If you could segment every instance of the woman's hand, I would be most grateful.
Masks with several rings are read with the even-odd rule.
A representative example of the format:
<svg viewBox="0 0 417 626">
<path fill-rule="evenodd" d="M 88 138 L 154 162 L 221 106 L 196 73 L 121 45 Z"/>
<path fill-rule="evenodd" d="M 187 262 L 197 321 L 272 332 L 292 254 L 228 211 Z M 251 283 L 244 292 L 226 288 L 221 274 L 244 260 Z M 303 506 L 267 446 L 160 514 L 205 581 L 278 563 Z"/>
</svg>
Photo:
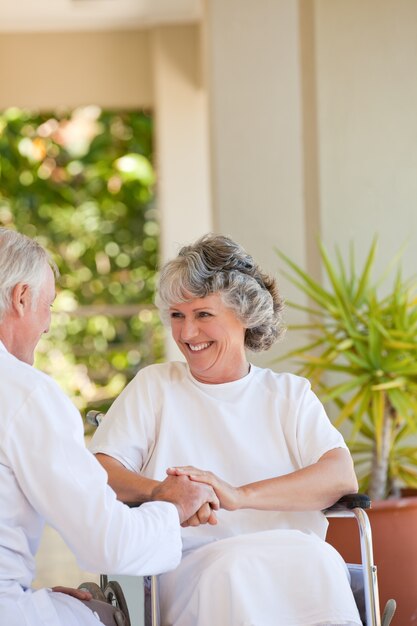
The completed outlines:
<svg viewBox="0 0 417 626">
<path fill-rule="evenodd" d="M 186 475 L 193 481 L 208 484 L 213 488 L 220 501 L 220 507 L 231 511 L 240 508 L 240 495 L 239 488 L 234 487 L 211 472 L 198 469 L 192 466 L 183 466 L 179 467 L 172 467 L 167 469 L 167 475 Z"/>
</svg>

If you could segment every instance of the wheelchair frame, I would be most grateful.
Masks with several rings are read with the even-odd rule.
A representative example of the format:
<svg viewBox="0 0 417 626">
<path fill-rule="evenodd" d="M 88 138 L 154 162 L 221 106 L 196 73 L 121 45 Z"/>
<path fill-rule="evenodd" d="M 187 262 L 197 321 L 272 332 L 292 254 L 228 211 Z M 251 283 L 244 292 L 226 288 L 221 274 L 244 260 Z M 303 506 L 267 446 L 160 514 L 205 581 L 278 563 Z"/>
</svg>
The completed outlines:
<svg viewBox="0 0 417 626">
<path fill-rule="evenodd" d="M 368 496 L 361 494 L 350 494 L 343 497 L 331 507 L 324 511 L 326 517 L 333 518 L 340 518 L 355 517 L 358 524 L 360 540 L 363 582 L 363 589 L 365 601 L 366 621 L 366 626 L 381 626 L 381 619 L 378 588 L 377 581 L 377 569 L 374 563 L 373 554 L 371 526 L 365 510 L 371 507 L 371 502 Z"/>
<path fill-rule="evenodd" d="M 363 580 L 363 588 L 365 607 L 366 626 L 389 626 L 395 609 L 395 602 L 391 600 L 387 603 L 388 613 L 384 612 L 381 622 L 377 576 L 377 569 L 374 563 L 373 554 L 371 526 L 366 512 L 371 506 L 371 499 L 365 494 L 347 494 L 340 499 L 333 505 L 322 512 L 329 518 L 355 517 L 358 524 L 361 554 L 361 564 Z M 159 626 L 158 580 L 156 576 L 151 576 L 150 623 L 145 621 L 145 626 Z M 105 415 L 98 411 L 91 410 L 87 414 L 87 421 L 97 427 Z M 100 585 L 103 589 L 110 585 L 107 575 L 100 575 Z"/>
</svg>

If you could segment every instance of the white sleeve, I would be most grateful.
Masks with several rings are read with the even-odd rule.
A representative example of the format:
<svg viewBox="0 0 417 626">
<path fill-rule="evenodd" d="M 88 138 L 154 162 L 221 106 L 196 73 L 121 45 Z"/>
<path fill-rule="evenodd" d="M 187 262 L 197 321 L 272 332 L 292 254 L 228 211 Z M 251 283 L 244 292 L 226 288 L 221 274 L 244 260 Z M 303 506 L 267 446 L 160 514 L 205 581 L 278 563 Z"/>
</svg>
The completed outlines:
<svg viewBox="0 0 417 626">
<path fill-rule="evenodd" d="M 93 454 L 100 453 L 106 454 L 116 459 L 129 470 L 139 473 L 147 459 L 149 452 L 154 447 L 156 436 L 157 409 L 154 405 L 155 400 L 152 396 L 147 379 L 146 372 L 142 369 L 115 400 L 95 433 L 89 445 L 89 449 Z"/>
<path fill-rule="evenodd" d="M 309 381 L 303 378 L 304 384 L 301 393 L 297 413 L 297 442 L 299 451 L 303 466 L 307 466 L 317 462 L 320 457 L 327 452 L 338 447 L 347 448 L 342 435 L 331 423 L 322 404 L 312 390 Z"/>
<path fill-rule="evenodd" d="M 56 385 L 51 382 L 34 390 L 15 416 L 7 435 L 6 449 L 10 464 L 20 488 L 34 509 L 51 525 L 57 529 L 76 556 L 81 567 L 94 572 L 140 575 L 158 573 L 176 567 L 180 561 L 182 548 L 179 519 L 176 507 L 167 502 L 147 503 L 133 510 L 117 500 L 114 492 L 107 484 L 107 474 L 84 444 L 82 422 L 77 411 Z"/>
</svg>

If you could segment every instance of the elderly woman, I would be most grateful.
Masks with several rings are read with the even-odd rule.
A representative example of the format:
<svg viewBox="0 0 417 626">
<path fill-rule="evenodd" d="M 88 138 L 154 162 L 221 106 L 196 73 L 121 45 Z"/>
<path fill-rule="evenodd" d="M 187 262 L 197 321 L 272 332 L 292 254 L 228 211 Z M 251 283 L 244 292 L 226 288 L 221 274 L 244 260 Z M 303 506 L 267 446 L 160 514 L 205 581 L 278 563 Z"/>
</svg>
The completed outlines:
<svg viewBox="0 0 417 626">
<path fill-rule="evenodd" d="M 192 245 L 181 249 L 177 258 L 167 263 L 161 271 L 158 302 L 163 318 L 169 319 L 173 338 L 187 361 L 159 364 L 142 369 L 116 401 L 93 439 L 92 450 L 108 472 L 110 483 L 123 501 L 148 502 L 155 487 L 168 473 L 186 473 L 194 480 L 211 483 L 220 499 L 222 509 L 215 516 L 206 505 L 183 528 L 183 559 L 178 569 L 159 578 L 162 626 L 301 626 L 361 624 L 351 591 L 345 564 L 338 553 L 324 541 L 327 523 L 321 511 L 346 493 L 356 491 L 357 483 L 351 458 L 340 434 L 334 429 L 306 379 L 257 367 L 247 361 L 246 350 L 267 350 L 279 337 L 282 302 L 274 279 L 265 274 L 241 246 L 224 236 L 207 235 Z"/>
</svg>

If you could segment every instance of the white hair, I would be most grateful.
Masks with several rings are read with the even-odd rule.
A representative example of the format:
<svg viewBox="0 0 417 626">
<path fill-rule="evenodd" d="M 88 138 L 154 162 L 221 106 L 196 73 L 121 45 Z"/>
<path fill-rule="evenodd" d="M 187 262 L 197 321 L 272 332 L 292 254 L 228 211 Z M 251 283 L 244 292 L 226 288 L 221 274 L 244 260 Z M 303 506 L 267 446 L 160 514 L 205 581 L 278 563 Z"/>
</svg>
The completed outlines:
<svg viewBox="0 0 417 626">
<path fill-rule="evenodd" d="M 208 234 L 189 246 L 183 247 L 176 258 L 166 263 L 161 270 L 156 303 L 165 322 L 169 320 L 169 308 L 175 304 L 195 298 L 201 298 L 213 293 L 219 293 L 225 305 L 233 310 L 245 327 L 245 346 L 252 351 L 267 350 L 283 333 L 281 317 L 283 303 L 274 278 L 263 272 L 250 255 L 238 244 L 229 238 L 221 235 Z"/>
<path fill-rule="evenodd" d="M 56 264 L 40 244 L 24 235 L 10 229 L 0 228 L 0 322 L 10 309 L 12 300 L 12 293 L 15 286 L 20 283 L 26 284 L 30 287 L 32 296 L 32 306 L 36 305 L 42 283 L 43 283 L 48 265 L 52 268 L 57 277 L 59 273 Z"/>
</svg>

